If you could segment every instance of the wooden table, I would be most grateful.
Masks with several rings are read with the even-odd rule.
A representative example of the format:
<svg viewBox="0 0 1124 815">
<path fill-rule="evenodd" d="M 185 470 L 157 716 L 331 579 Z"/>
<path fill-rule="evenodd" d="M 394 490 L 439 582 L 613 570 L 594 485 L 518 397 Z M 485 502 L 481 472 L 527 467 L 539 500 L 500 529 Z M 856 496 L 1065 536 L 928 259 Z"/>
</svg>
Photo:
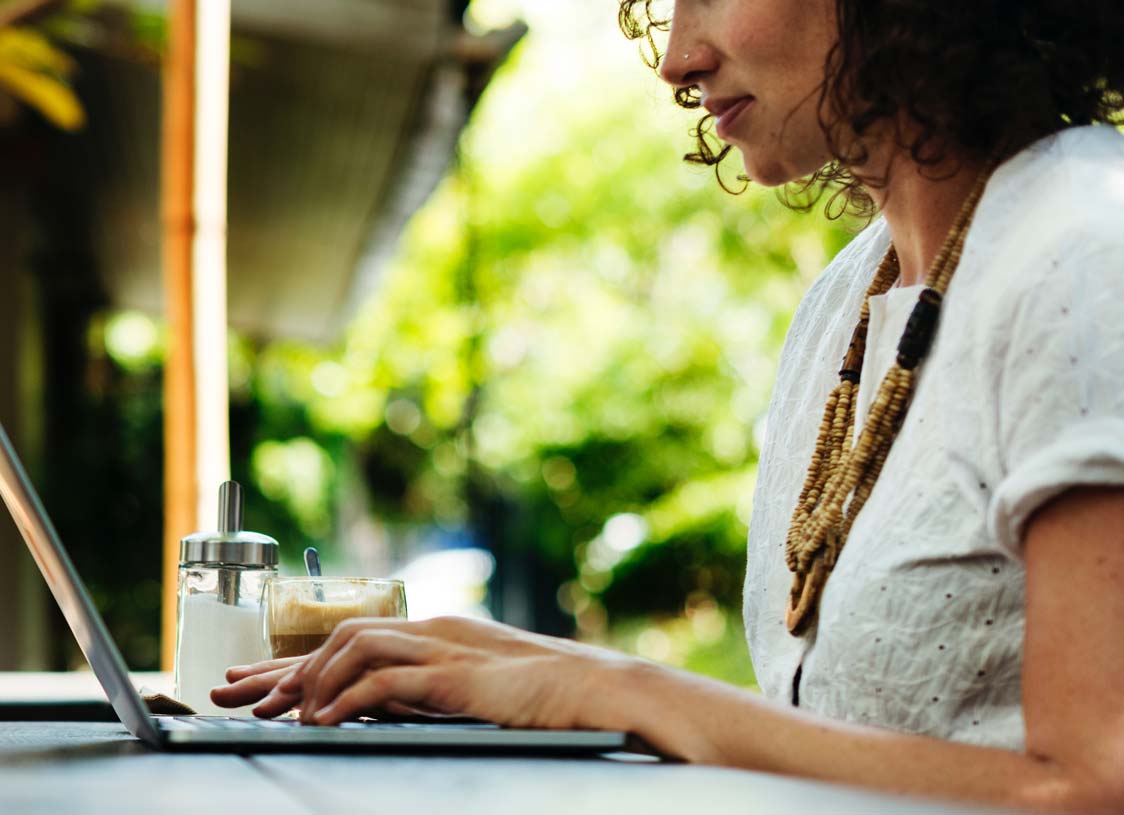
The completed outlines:
<svg viewBox="0 0 1124 815">
<path fill-rule="evenodd" d="M 121 725 L 108 723 L 0 722 L 0 812 L 23 815 L 80 813 L 249 813 L 253 815 L 287 815 L 291 813 L 330 813 L 396 815 L 505 815 L 635 815 L 692 815 L 696 813 L 868 815 L 912 815 L 922 813 L 976 812 L 938 803 L 910 801 L 825 785 L 748 772 L 704 767 L 595 758 L 589 759 L 482 758 L 429 756 L 273 754 L 267 755 L 166 754 L 152 751 L 131 737 Z"/>
<path fill-rule="evenodd" d="M 86 813 L 163 813 L 281 815 L 292 813 L 330 813 L 396 815 L 600 815 L 683 815 L 793 813 L 912 815 L 919 813 L 973 812 L 938 803 L 911 801 L 832 786 L 750 772 L 658 762 L 622 756 L 581 759 L 386 755 L 382 754 L 270 754 L 242 755 L 160 753 L 136 741 L 118 722 L 0 721 L 0 812 L 4 815 Z M 97 693 L 70 679 L 71 699 Z M 0 691 L 15 687 L 11 674 L 0 676 Z M 147 683 L 160 687 L 159 675 Z"/>
</svg>

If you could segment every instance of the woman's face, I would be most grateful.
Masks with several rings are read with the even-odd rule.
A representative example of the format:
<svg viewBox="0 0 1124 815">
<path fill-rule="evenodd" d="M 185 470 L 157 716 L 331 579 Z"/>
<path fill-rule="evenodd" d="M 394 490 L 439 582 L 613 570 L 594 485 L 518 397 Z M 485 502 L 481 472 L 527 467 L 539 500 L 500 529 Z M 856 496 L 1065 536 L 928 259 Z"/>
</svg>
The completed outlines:
<svg viewBox="0 0 1124 815">
<path fill-rule="evenodd" d="M 834 0 L 675 0 L 668 50 L 660 66 L 661 77 L 674 86 L 699 86 L 704 107 L 715 116 L 717 136 L 741 150 L 748 178 L 764 186 L 776 186 L 812 173 L 831 159 L 827 141 L 818 121 L 817 109 L 826 56 L 838 37 Z"/>
</svg>

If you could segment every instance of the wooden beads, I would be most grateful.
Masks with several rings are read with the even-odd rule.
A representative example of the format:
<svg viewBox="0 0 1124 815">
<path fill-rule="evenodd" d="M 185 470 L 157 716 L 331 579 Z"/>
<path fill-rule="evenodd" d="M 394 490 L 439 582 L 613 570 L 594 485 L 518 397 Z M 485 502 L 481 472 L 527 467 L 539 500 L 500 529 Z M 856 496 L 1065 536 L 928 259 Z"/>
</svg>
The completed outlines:
<svg viewBox="0 0 1124 815">
<path fill-rule="evenodd" d="M 968 228 L 995 162 L 991 163 L 977 178 L 928 274 L 925 288 L 909 320 L 898 348 L 898 358 L 879 386 L 858 439 L 854 440 L 855 412 L 870 315 L 870 298 L 888 291 L 901 272 L 896 253 L 891 245 L 866 293 L 858 321 L 840 371 L 840 381 L 827 400 L 811 461 L 786 537 L 785 560 L 794 577 L 786 608 L 786 627 L 795 637 L 805 633 L 816 617 L 819 598 L 857 516 L 869 498 L 905 416 L 916 380 L 916 369 L 927 354 L 936 331 L 940 306 L 962 253 Z"/>
</svg>

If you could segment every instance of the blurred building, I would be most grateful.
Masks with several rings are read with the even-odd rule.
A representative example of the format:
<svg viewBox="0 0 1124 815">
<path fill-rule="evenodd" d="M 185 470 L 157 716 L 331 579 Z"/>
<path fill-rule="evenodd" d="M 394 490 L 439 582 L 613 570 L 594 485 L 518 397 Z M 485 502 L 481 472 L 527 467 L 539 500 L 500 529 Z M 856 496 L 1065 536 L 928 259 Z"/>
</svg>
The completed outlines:
<svg viewBox="0 0 1124 815">
<path fill-rule="evenodd" d="M 229 169 L 229 324 L 250 337 L 325 340 L 336 337 L 358 304 L 378 285 L 379 273 L 402 228 L 448 170 L 461 130 L 494 71 L 526 30 L 521 24 L 498 32 L 470 33 L 463 25 L 468 0 L 235 0 L 233 4 Z M 0 126 L 0 282 L 0 417 L 39 484 L 44 467 L 65 467 L 70 397 L 90 374 L 83 361 L 90 314 L 109 305 L 161 313 L 159 173 L 160 125 L 159 0 L 111 0 L 98 12 L 87 43 L 75 53 L 81 69 L 77 87 L 90 123 L 74 136 L 53 131 L 30 113 Z M 41 579 L 6 515 L 0 522 L 0 619 L 15 621 L 0 633 L 0 669 L 58 667 L 51 634 L 59 627 Z M 88 543 L 70 536 L 67 546 L 79 554 Z M 75 472 L 67 483 L 80 493 L 84 474 Z M 100 520 L 93 509 L 85 521 L 95 529 Z"/>
</svg>

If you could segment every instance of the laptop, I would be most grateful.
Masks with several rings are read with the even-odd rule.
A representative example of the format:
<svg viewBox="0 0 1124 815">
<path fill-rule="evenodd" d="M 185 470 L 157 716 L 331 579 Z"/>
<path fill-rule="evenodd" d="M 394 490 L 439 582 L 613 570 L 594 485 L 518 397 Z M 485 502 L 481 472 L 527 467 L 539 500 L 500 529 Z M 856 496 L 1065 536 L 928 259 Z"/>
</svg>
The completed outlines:
<svg viewBox="0 0 1124 815">
<path fill-rule="evenodd" d="M 265 720 L 237 717 L 153 716 L 130 680 L 125 662 L 66 552 L 2 425 L 0 425 L 0 493 L 69 625 L 119 719 L 132 735 L 159 750 L 258 751 L 358 751 L 508 753 L 527 755 L 594 754 L 629 750 L 632 742 L 625 733 L 612 731 L 544 730 L 505 728 L 486 722 L 360 721 L 329 727 L 302 725 L 293 719 Z"/>
</svg>

